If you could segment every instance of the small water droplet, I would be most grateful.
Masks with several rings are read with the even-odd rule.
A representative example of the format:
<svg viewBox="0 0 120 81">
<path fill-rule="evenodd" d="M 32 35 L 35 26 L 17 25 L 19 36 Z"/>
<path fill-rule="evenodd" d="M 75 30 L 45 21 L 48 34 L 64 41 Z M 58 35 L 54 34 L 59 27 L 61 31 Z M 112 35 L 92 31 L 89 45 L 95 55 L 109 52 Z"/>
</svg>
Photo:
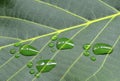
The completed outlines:
<svg viewBox="0 0 120 81">
<path fill-rule="evenodd" d="M 63 50 L 67 49 L 71 49 L 75 46 L 74 45 L 73 41 L 67 38 L 62 38 L 58 39 L 58 40 L 56 44 L 57 49 Z"/>
<path fill-rule="evenodd" d="M 28 68 L 32 68 L 33 64 L 32 62 L 28 62 L 27 65 Z"/>
<path fill-rule="evenodd" d="M 19 58 L 20 56 L 20 54 L 15 54 L 15 58 Z"/>
<path fill-rule="evenodd" d="M 84 56 L 89 56 L 91 54 L 87 51 L 85 51 L 83 52 Z"/>
<path fill-rule="evenodd" d="M 52 36 L 51 40 L 54 41 L 58 39 L 58 35 L 53 35 L 55 36 Z"/>
<path fill-rule="evenodd" d="M 16 47 L 18 47 L 22 45 L 20 44 L 22 43 L 18 42 L 13 45 Z"/>
<path fill-rule="evenodd" d="M 84 50 L 89 50 L 91 46 L 89 45 L 91 44 L 84 44 L 83 47 Z"/>
<path fill-rule="evenodd" d="M 35 77 L 37 78 L 41 77 L 40 76 L 39 72 L 35 74 Z"/>
<path fill-rule="evenodd" d="M 96 57 L 95 56 L 91 56 L 90 58 L 92 61 L 96 61 Z"/>
<path fill-rule="evenodd" d="M 34 68 L 33 70 L 32 68 L 29 72 L 30 74 L 34 74 L 35 72 Z"/>
<path fill-rule="evenodd" d="M 47 45 L 52 48 L 53 47 L 55 46 L 54 43 L 53 44 L 52 42 Z"/>
<path fill-rule="evenodd" d="M 55 50 L 57 49 L 53 48 L 52 47 L 51 52 L 55 53 L 57 51 Z"/>
<path fill-rule="evenodd" d="M 110 45 L 103 43 L 96 43 L 93 47 L 93 53 L 97 55 L 100 55 L 111 54 L 113 50 L 111 45 Z"/>
<path fill-rule="evenodd" d="M 42 72 L 42 73 L 51 71 L 54 67 L 55 69 L 56 64 L 55 60 L 41 60 L 37 62 L 36 67 L 38 71 L 38 72 Z M 43 68 L 44 68 L 44 69 L 43 70 Z"/>
<path fill-rule="evenodd" d="M 36 48 L 30 45 L 26 45 L 28 44 L 24 45 L 19 49 L 19 51 L 20 53 L 25 56 L 33 56 L 37 54 L 38 54 L 38 52 Z"/>
<path fill-rule="evenodd" d="M 10 52 L 10 54 L 15 54 L 16 52 L 16 50 L 15 49 L 11 49 Z"/>
</svg>

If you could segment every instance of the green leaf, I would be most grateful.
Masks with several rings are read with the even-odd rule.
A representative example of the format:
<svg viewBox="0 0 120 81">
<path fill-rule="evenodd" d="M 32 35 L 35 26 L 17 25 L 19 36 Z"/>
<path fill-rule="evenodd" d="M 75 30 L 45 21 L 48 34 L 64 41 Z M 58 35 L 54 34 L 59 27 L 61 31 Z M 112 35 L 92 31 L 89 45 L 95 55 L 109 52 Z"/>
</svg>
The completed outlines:
<svg viewBox="0 0 120 81">
<path fill-rule="evenodd" d="M 120 7 L 120 0 L 114 0 L 116 1 L 110 0 L 1 0 L 0 3 L 0 81 L 120 81 L 119 75 L 120 73 L 119 69 L 120 65 L 120 56 L 119 52 L 120 52 L 119 48 L 120 44 L 120 11 L 119 13 Z M 55 60 L 57 63 L 56 67 L 49 72 L 40 74 L 40 78 L 35 78 L 34 75 L 29 74 L 29 68 L 25 65 L 29 62 L 33 62 L 34 66 L 32 69 L 36 69 L 35 67 L 36 61 L 41 60 L 41 56 L 43 60 L 44 59 L 48 59 Z M 84 52 L 83 47 L 84 44 L 89 43 L 92 47 L 96 43 L 100 42 L 106 43 L 112 46 L 113 50 L 112 54 L 102 55 L 97 56 L 93 54 L 92 50 L 91 48 L 89 52 L 91 56 L 93 55 L 96 57 L 96 61 L 91 61 L 89 57 L 85 57 L 82 52 Z M 58 50 L 54 53 L 49 50 L 51 50 L 48 45 L 51 41 L 51 37 L 59 33 L 59 37 L 66 37 L 71 39 L 74 41 L 75 45 L 73 49 L 62 50 Z M 16 58 L 11 54 L 9 53 L 10 49 L 16 48 L 17 51 L 17 47 L 15 48 L 14 45 L 17 41 L 24 44 L 30 44 L 35 47 L 39 50 L 39 54 L 35 56 L 24 56 L 20 55 L 20 58 Z"/>
</svg>

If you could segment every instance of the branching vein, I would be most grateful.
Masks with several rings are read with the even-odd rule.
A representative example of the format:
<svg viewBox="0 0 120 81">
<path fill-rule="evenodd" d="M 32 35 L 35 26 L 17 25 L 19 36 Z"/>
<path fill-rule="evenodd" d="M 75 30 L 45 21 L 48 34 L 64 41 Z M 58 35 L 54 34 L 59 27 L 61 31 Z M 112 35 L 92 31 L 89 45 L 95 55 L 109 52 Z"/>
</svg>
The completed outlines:
<svg viewBox="0 0 120 81">
<path fill-rule="evenodd" d="M 49 6 L 53 7 L 57 9 L 65 12 L 72 15 L 85 21 L 89 21 L 89 20 L 83 17 L 69 11 L 57 6 L 43 1 L 39 0 L 35 0 L 35 1 Z"/>
<path fill-rule="evenodd" d="M 6 19 L 10 19 L 22 21 L 33 24 L 38 25 L 40 27 L 47 28 L 53 30 L 57 30 L 57 29 L 49 26 L 43 25 L 42 24 L 31 21 L 19 18 L 7 16 L 0 16 L 0 18 Z"/>
<path fill-rule="evenodd" d="M 106 6 L 110 8 L 116 12 L 119 12 L 117 9 L 106 3 L 101 0 L 97 0 Z"/>
</svg>

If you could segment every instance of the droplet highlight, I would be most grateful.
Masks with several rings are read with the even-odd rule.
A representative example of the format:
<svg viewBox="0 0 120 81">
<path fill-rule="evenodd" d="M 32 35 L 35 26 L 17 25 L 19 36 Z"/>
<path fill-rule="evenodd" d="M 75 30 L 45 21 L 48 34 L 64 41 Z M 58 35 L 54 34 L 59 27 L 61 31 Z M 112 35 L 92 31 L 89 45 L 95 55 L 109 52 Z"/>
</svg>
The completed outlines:
<svg viewBox="0 0 120 81">
<path fill-rule="evenodd" d="M 60 50 L 71 49 L 75 46 L 74 45 L 73 41 L 67 38 L 62 38 L 58 39 L 58 40 L 56 44 L 56 48 Z"/>
<path fill-rule="evenodd" d="M 110 45 L 103 43 L 96 43 L 93 47 L 93 53 L 97 55 L 100 55 L 111 54 L 113 50 L 111 45 Z"/>
<path fill-rule="evenodd" d="M 96 61 L 96 57 L 95 56 L 91 56 L 90 58 L 92 61 Z"/>
<path fill-rule="evenodd" d="M 26 45 L 28 44 L 24 45 L 19 49 L 19 51 L 20 53 L 25 56 L 33 56 L 37 54 L 38 54 L 38 52 L 36 48 L 30 45 Z"/>
<path fill-rule="evenodd" d="M 37 62 L 36 67 L 39 73 L 40 71 L 42 73 L 51 71 L 54 67 L 55 69 L 56 64 L 55 60 L 41 60 Z"/>
<path fill-rule="evenodd" d="M 33 62 L 28 62 L 27 65 L 28 68 L 32 68 L 33 64 Z"/>
</svg>

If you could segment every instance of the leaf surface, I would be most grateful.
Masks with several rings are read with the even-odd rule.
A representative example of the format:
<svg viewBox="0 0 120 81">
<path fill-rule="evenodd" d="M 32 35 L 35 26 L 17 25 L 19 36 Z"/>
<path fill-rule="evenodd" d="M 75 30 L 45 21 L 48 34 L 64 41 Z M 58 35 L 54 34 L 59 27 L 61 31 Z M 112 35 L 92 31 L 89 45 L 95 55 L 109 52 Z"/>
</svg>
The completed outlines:
<svg viewBox="0 0 120 81">
<path fill-rule="evenodd" d="M 120 44 L 120 22 L 119 24 L 120 18 L 120 11 L 119 13 L 120 7 L 120 0 L 115 0 L 114 2 L 111 0 L 1 0 L 0 3 L 0 81 L 120 81 L 120 73 L 119 69 L 120 63 L 119 61 L 120 57 L 119 52 L 120 52 L 119 48 Z M 87 43 L 91 43 L 91 46 L 99 42 L 106 43 L 112 45 L 113 49 L 113 53 L 109 55 L 102 55 L 94 56 L 98 59 L 95 62 L 91 61 L 89 57 L 85 57 L 83 54 L 83 45 Z M 53 59 L 57 61 L 57 65 L 54 69 L 49 72 L 40 74 L 40 78 L 35 78 L 34 75 L 29 74 L 30 69 L 25 66 L 31 60 L 34 64 L 34 70 L 36 61 L 40 60 L 42 56 L 43 59 Z M 53 35 L 59 33 L 59 37 L 65 37 L 69 38 L 73 40 L 75 44 L 75 48 L 68 50 L 57 50 L 55 53 L 51 52 L 48 46 L 51 40 L 50 39 Z M 39 54 L 35 56 L 28 57 L 20 55 L 20 58 L 16 59 L 14 56 L 9 53 L 9 50 L 15 48 L 13 45 L 17 42 L 20 42 L 26 44 L 30 44 L 35 47 L 39 50 Z M 90 55 L 93 56 L 92 48 L 90 50 Z"/>
</svg>

